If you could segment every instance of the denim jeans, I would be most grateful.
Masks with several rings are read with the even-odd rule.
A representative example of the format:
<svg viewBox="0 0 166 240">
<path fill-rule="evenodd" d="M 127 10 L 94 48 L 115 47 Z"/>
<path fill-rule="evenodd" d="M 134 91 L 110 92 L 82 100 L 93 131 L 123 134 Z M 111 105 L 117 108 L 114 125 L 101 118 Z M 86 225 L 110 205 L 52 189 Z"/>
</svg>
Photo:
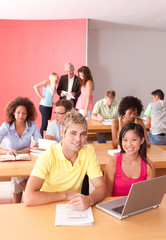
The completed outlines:
<svg viewBox="0 0 166 240">
<path fill-rule="evenodd" d="M 151 134 L 153 133 L 148 132 L 148 136 L 152 144 L 161 145 L 166 145 L 166 134 L 165 136 L 155 135 Z"/>
<path fill-rule="evenodd" d="M 43 131 L 47 129 L 48 121 L 49 120 L 51 119 L 52 111 L 52 107 L 48 107 L 41 105 L 39 105 L 39 109 L 41 113 L 42 117 L 42 123 L 41 125 L 40 132 L 43 138 Z"/>
</svg>

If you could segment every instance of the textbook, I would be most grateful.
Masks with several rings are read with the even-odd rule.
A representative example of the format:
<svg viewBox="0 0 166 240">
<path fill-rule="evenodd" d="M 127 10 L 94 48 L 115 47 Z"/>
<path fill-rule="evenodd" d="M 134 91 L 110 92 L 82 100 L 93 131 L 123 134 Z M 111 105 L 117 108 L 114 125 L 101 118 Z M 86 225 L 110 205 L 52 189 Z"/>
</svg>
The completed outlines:
<svg viewBox="0 0 166 240">
<path fill-rule="evenodd" d="M 30 154 L 19 154 L 17 155 L 1 155 L 0 157 L 0 161 L 24 161 L 31 160 L 30 156 L 28 155 Z"/>
<path fill-rule="evenodd" d="M 83 211 L 78 210 L 73 207 L 72 205 L 68 204 L 57 204 L 56 207 L 56 211 L 55 226 L 66 226 L 83 225 L 93 225 L 94 220 L 91 207 Z"/>
</svg>

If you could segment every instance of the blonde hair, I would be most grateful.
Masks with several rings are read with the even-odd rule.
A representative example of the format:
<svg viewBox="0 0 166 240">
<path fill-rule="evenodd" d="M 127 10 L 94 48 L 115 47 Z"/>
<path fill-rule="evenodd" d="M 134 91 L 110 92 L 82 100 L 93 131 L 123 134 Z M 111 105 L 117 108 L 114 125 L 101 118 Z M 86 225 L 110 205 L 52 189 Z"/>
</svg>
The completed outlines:
<svg viewBox="0 0 166 240">
<path fill-rule="evenodd" d="M 50 83 L 51 95 L 53 96 L 55 88 L 55 86 L 59 79 L 59 75 L 57 73 L 53 72 L 54 73 L 51 73 L 49 77 Z"/>
<path fill-rule="evenodd" d="M 64 132 L 65 133 L 68 127 L 73 124 L 81 125 L 85 125 L 86 129 L 86 133 L 88 129 L 88 125 L 86 120 L 85 117 L 74 109 L 71 110 L 71 111 L 67 113 L 62 122 L 62 125 L 61 125 Z"/>
</svg>

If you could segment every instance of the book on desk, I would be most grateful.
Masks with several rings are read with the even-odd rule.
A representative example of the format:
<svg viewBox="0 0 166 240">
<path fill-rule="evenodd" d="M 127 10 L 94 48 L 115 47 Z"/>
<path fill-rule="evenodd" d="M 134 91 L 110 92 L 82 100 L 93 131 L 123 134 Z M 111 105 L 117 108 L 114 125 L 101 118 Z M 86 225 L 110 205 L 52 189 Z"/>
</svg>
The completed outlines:
<svg viewBox="0 0 166 240">
<path fill-rule="evenodd" d="M 0 156 L 0 160 L 1 162 L 8 161 L 30 161 L 31 159 L 29 155 L 30 154 L 23 154 L 13 155 L 7 154 L 9 155 L 2 155 Z"/>
</svg>

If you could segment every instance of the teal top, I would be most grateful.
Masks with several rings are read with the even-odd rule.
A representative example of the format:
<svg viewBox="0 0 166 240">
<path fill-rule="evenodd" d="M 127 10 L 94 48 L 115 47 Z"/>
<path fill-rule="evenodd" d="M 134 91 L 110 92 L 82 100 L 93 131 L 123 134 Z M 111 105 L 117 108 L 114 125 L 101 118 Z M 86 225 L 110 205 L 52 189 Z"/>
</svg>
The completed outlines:
<svg viewBox="0 0 166 240">
<path fill-rule="evenodd" d="M 53 105 L 53 98 L 56 91 L 54 89 L 54 92 L 52 96 L 51 93 L 51 88 L 49 87 L 45 88 L 44 86 L 43 89 L 43 96 L 46 98 L 41 99 L 40 104 L 41 105 L 48 107 L 52 107 Z"/>
</svg>

